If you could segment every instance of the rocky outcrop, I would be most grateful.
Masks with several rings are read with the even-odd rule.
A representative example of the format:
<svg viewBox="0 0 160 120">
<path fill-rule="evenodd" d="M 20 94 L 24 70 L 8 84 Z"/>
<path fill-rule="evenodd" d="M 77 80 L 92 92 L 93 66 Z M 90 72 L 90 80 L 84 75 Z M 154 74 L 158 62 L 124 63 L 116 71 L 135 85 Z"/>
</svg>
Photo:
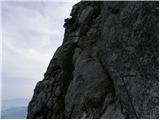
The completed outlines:
<svg viewBox="0 0 160 120">
<path fill-rule="evenodd" d="M 28 114 L 27 118 L 120 118 L 158 118 L 159 112 L 159 65 L 158 61 L 159 35 L 159 3 L 158 2 L 88 2 L 80 2 L 72 7 L 71 18 L 65 19 L 65 33 L 63 43 L 57 50 L 50 63 L 42 81 L 38 82 L 34 91 L 34 94 L 28 108 Z"/>
</svg>

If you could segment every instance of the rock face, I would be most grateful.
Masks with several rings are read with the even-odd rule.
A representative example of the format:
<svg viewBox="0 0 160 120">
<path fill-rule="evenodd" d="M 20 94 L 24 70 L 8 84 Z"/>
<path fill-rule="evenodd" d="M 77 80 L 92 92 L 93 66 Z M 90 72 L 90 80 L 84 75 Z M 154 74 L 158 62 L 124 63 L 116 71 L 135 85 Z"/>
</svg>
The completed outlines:
<svg viewBox="0 0 160 120">
<path fill-rule="evenodd" d="M 63 43 L 57 50 L 50 63 L 42 81 L 38 82 L 34 91 L 34 94 L 28 108 L 28 114 L 27 118 L 120 118 L 159 118 L 159 60 L 158 56 L 159 42 L 159 3 L 158 2 L 89 2 L 80 2 L 72 7 L 71 18 L 65 19 L 65 33 Z"/>
</svg>

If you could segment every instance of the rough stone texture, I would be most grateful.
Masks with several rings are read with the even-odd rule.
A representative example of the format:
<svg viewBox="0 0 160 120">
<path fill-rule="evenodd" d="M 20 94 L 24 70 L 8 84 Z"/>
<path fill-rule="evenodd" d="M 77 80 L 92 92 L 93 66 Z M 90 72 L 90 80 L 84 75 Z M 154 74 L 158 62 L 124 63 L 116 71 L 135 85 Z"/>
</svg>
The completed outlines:
<svg viewBox="0 0 160 120">
<path fill-rule="evenodd" d="M 38 82 L 34 91 L 34 94 L 28 108 L 28 114 L 27 118 L 144 118 L 159 118 L 159 69 L 158 59 L 159 37 L 159 3 L 157 2 L 95 2 L 80 2 L 72 7 L 71 18 L 65 19 L 65 33 L 63 43 L 57 50 L 50 63 L 42 81 Z"/>
</svg>

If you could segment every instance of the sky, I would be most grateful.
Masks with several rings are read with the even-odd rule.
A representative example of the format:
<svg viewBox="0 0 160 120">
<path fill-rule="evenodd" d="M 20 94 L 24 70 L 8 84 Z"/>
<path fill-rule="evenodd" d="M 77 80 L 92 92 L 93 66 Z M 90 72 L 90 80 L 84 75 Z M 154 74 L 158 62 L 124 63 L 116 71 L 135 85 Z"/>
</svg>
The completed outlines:
<svg viewBox="0 0 160 120">
<path fill-rule="evenodd" d="M 61 0 L 60 2 L 54 0 L 46 2 L 38 0 L 40 1 L 21 2 L 15 1 L 6 1 L 8 2 L 3 1 L 1 4 L 1 12 L 2 50 L 2 99 L 28 98 L 31 98 L 33 94 L 33 91 L 37 82 L 43 79 L 43 76 L 52 57 L 56 49 L 62 44 L 64 32 L 63 23 L 64 25 L 64 19 L 68 17 L 71 11 L 73 5 L 79 0 L 66 2 Z"/>
</svg>

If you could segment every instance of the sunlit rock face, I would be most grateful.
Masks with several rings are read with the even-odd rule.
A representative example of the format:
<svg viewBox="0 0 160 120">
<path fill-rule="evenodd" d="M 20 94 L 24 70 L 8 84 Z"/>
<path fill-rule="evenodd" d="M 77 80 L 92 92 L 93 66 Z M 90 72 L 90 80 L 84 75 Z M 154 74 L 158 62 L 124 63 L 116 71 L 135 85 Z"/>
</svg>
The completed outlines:
<svg viewBox="0 0 160 120">
<path fill-rule="evenodd" d="M 159 35 L 159 6 L 158 2 L 91 2 L 80 2 L 72 7 L 71 18 L 65 19 L 65 33 L 63 43 L 57 50 L 50 63 L 42 81 L 38 82 L 34 91 L 33 97 L 28 107 L 28 114 L 27 118 L 120 118 L 158 118 L 159 100 L 159 65 L 158 61 Z"/>
</svg>

